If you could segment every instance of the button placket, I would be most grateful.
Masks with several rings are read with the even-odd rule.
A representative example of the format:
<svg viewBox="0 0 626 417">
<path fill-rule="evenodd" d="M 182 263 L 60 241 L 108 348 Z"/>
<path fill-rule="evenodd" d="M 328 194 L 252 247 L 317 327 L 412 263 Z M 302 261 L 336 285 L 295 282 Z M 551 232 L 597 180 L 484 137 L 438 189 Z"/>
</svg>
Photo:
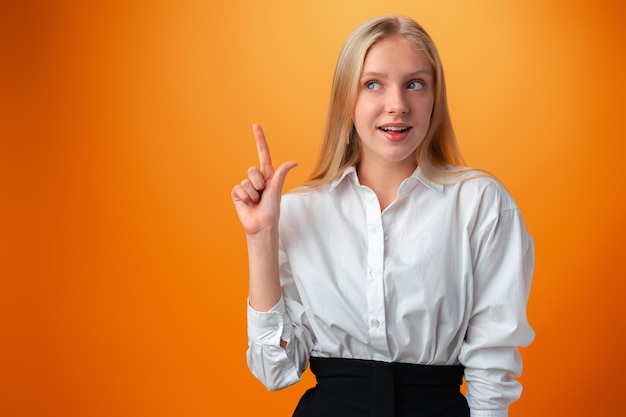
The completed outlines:
<svg viewBox="0 0 626 417">
<path fill-rule="evenodd" d="M 367 268 L 366 295 L 368 306 L 367 315 L 371 346 L 378 352 L 388 352 L 385 322 L 385 301 L 384 276 L 384 238 L 385 238 L 379 201 L 373 191 L 369 190 L 366 199 L 366 217 L 368 234 L 367 251 Z"/>
</svg>

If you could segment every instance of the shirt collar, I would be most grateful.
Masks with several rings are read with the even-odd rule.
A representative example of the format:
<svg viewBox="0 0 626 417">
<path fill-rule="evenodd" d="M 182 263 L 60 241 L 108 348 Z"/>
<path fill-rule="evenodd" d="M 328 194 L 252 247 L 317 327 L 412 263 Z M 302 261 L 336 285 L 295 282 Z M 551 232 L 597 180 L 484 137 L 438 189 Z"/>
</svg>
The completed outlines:
<svg viewBox="0 0 626 417">
<path fill-rule="evenodd" d="M 342 174 L 330 183 L 330 191 L 334 190 L 348 175 L 352 176 L 357 183 L 358 179 L 356 175 L 356 167 L 354 166 L 349 166 L 341 173 Z"/>
<path fill-rule="evenodd" d="M 441 194 L 444 190 L 444 186 L 441 184 L 434 183 L 430 181 L 424 176 L 419 167 L 417 167 L 410 177 L 409 177 L 401 184 L 400 193 L 409 189 L 418 181 L 431 190 Z M 330 189 L 331 191 L 337 187 L 345 178 L 349 176 L 358 184 L 358 178 L 356 174 L 356 166 L 348 166 L 341 174 L 341 175 L 330 183 Z"/>
<path fill-rule="evenodd" d="M 442 184 L 438 184 L 431 181 L 426 178 L 419 167 L 417 167 L 413 173 L 411 177 L 411 178 L 415 178 L 419 180 L 421 182 L 428 188 L 440 194 L 444 193 L 444 185 Z"/>
</svg>

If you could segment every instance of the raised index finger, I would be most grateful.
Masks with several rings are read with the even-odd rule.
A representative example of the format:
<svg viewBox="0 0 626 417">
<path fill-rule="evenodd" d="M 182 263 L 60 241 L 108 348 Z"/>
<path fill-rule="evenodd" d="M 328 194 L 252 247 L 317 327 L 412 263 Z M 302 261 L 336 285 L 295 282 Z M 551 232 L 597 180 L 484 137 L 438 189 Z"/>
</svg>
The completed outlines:
<svg viewBox="0 0 626 417">
<path fill-rule="evenodd" d="M 260 164 L 260 169 L 263 174 L 267 177 L 273 174 L 273 167 L 270 154 L 269 148 L 266 141 L 263 130 L 259 124 L 253 124 L 253 131 L 256 143 Z"/>
</svg>

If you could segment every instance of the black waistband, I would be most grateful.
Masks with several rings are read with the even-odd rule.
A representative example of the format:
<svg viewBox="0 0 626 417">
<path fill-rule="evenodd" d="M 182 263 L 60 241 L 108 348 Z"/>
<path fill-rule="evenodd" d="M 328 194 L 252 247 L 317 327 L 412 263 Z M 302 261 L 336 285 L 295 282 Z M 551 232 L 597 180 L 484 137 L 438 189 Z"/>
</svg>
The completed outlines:
<svg viewBox="0 0 626 417">
<path fill-rule="evenodd" d="M 316 375 L 317 384 L 302 397 L 293 416 L 298 417 L 415 417 L 468 417 L 470 414 L 466 399 L 460 391 L 464 369 L 461 365 L 452 366 L 422 365 L 399 363 L 391 363 L 368 360 L 310 357 L 310 369 Z"/>
<path fill-rule="evenodd" d="M 457 386 L 461 385 L 465 367 L 461 365 L 425 365 L 394 362 L 389 363 L 380 361 L 355 359 L 310 357 L 310 364 L 311 370 L 318 379 L 322 378 L 343 377 L 372 378 L 379 374 L 393 376 L 395 382 L 401 384 L 436 386 L 452 385 Z"/>
</svg>

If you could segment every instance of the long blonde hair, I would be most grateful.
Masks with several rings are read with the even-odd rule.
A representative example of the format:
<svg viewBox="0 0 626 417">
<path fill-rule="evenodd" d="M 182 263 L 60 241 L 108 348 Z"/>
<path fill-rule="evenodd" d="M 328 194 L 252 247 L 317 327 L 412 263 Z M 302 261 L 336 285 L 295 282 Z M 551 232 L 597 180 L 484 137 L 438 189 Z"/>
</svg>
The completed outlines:
<svg viewBox="0 0 626 417">
<path fill-rule="evenodd" d="M 340 53 L 335 69 L 325 130 L 317 160 L 311 174 L 303 186 L 313 188 L 332 181 L 348 166 L 356 165 L 360 159 L 360 141 L 353 122 L 354 109 L 357 97 L 359 82 L 366 54 L 374 43 L 386 37 L 398 35 L 416 43 L 428 58 L 433 68 L 434 76 L 434 103 L 428 132 L 416 152 L 418 165 L 425 177 L 434 182 L 443 184 L 456 182 L 469 171 L 464 162 L 457 144 L 448 109 L 445 81 L 441 60 L 432 39 L 420 25 L 412 19 L 404 16 L 382 15 L 370 19 L 359 25 L 347 38 Z"/>
</svg>

